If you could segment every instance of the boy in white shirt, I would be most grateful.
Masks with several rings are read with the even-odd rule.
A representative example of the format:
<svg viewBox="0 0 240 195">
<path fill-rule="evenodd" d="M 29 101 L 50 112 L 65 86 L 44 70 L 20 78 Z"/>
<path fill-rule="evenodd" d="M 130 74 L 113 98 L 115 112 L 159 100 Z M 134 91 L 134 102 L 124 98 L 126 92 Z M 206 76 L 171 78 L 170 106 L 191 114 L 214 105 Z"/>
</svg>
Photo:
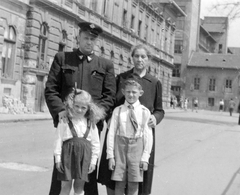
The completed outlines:
<svg viewBox="0 0 240 195">
<path fill-rule="evenodd" d="M 150 111 L 144 106 L 140 104 L 139 97 L 143 94 L 143 90 L 136 77 L 133 76 L 125 81 L 122 91 L 125 97 L 125 103 L 122 105 L 114 109 L 109 129 L 107 140 L 107 159 L 109 159 L 109 169 L 113 171 L 111 179 L 115 181 L 115 195 L 123 195 L 125 192 L 126 183 L 128 187 L 128 195 L 138 195 L 138 183 L 143 181 L 143 171 L 146 171 L 148 168 L 148 159 L 149 159 L 153 141 L 152 131 L 148 125 L 148 121 L 151 115 Z"/>
</svg>

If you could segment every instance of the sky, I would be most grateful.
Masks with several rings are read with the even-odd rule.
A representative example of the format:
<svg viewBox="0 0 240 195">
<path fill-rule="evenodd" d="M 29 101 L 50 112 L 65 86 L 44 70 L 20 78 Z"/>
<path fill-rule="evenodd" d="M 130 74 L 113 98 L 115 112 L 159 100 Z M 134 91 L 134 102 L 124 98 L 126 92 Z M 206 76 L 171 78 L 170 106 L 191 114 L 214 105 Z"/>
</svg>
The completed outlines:
<svg viewBox="0 0 240 195">
<path fill-rule="evenodd" d="M 226 12 L 225 14 L 224 10 L 219 10 L 218 12 L 214 11 L 211 9 L 212 5 L 219 3 L 230 2 L 236 2 L 240 0 L 201 0 L 201 18 L 204 18 L 204 16 L 226 16 Z M 228 40 L 227 46 L 228 44 L 228 47 L 240 47 L 240 15 L 239 18 L 231 21 L 230 19 L 229 23 Z"/>
</svg>

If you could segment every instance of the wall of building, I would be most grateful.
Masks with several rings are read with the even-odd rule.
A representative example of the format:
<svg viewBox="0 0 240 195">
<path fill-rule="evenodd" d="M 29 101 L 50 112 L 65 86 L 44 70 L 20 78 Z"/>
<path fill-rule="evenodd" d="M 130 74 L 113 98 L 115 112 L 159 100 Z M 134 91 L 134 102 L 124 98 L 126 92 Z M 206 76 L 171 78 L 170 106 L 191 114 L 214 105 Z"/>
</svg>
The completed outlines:
<svg viewBox="0 0 240 195">
<path fill-rule="evenodd" d="M 233 98 L 236 104 L 236 106 L 235 111 L 236 111 L 239 100 L 239 94 L 240 90 L 239 85 L 239 72 L 234 69 L 207 68 L 188 67 L 187 77 L 186 84 L 186 96 L 189 100 L 189 105 L 191 108 L 192 99 L 196 97 L 198 98 L 199 102 L 199 108 L 202 109 L 211 110 L 215 110 L 215 111 L 219 109 L 219 102 L 222 98 L 225 102 L 225 110 L 228 110 L 228 103 L 231 98 Z M 216 86 L 215 91 L 209 91 L 209 79 L 211 78 L 215 78 L 216 80 Z M 226 78 L 232 80 L 232 91 L 230 92 L 225 89 Z M 196 78 L 197 77 L 201 78 L 200 79 L 200 89 L 198 90 L 194 90 L 194 78 Z M 208 98 L 214 98 L 214 106 L 209 106 L 208 103 Z"/>
<path fill-rule="evenodd" d="M 175 30 L 174 23 L 176 19 L 175 14 L 168 10 L 163 15 L 149 4 L 143 1 L 140 2 L 132 0 L 126 1 L 119 1 L 115 0 L 107 1 L 102 0 L 94 1 L 85 1 L 84 6 L 81 1 L 59 0 L 21 0 L 15 2 L 4 0 L 0 7 L 0 14 L 1 18 L 6 18 L 6 21 L 11 23 L 16 27 L 17 41 L 17 49 L 14 67 L 14 81 L 8 81 L 5 79 L 1 78 L 0 92 L 0 97 L 5 88 L 11 88 L 11 95 L 20 97 L 26 106 L 36 111 L 47 111 L 44 99 L 44 88 L 50 66 L 51 66 L 54 56 L 58 51 L 60 43 L 65 43 L 64 51 L 70 51 L 78 47 L 76 37 L 79 31 L 78 24 L 79 21 L 87 21 L 95 23 L 99 25 L 103 28 L 104 32 L 98 39 L 94 49 L 96 54 L 109 59 L 113 61 L 116 75 L 133 67 L 130 54 L 132 46 L 140 43 L 148 46 L 153 55 L 153 59 L 149 69 L 150 73 L 160 80 L 163 86 L 163 101 L 164 106 L 169 106 L 171 79 L 173 64 L 173 50 Z M 46 51 L 46 56 L 45 61 L 39 61 L 40 56 L 39 43 L 41 36 L 41 26 L 44 24 L 47 30 Z M 3 19 L 0 22 L 0 56 L 2 49 L 4 27 L 2 23 Z M 123 9 L 127 11 L 125 24 L 123 24 Z M 64 41 L 62 35 L 63 31 L 67 34 L 66 39 Z M 134 17 L 134 23 L 131 25 L 132 17 Z M 142 20 L 141 28 L 137 27 Z M 108 2 L 108 4 L 104 7 L 104 2 Z M 148 31 L 144 30 L 148 24 Z M 171 16 L 171 21 L 167 20 Z"/>
<path fill-rule="evenodd" d="M 25 34 L 26 14 L 28 6 L 20 1 L 17 0 L 13 2 L 13 1 L 2 0 L 0 7 L 0 58 L 1 56 L 0 65 L 0 108 L 2 105 L 2 99 L 4 95 L 13 96 L 16 98 L 20 99 L 21 95 L 22 95 L 21 90 L 22 85 L 21 84 L 22 70 L 22 66 L 24 59 L 24 48 Z M 3 67 L 2 58 L 5 54 L 4 41 L 4 34 L 5 30 L 10 27 L 13 27 L 16 37 L 16 41 L 17 42 L 13 43 L 14 47 L 11 51 L 14 52 L 14 59 L 10 59 L 14 61 L 13 72 L 13 77 L 9 78 L 7 75 L 3 75 Z"/>
</svg>

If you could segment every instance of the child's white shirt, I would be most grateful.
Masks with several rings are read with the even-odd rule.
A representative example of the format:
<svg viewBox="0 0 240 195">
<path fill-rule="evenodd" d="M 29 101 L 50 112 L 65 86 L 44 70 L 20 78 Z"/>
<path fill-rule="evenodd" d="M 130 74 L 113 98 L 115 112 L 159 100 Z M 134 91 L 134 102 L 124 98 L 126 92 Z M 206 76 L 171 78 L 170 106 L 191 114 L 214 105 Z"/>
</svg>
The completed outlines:
<svg viewBox="0 0 240 195">
<path fill-rule="evenodd" d="M 71 131 L 69 127 L 68 123 L 66 123 L 60 122 L 57 127 L 55 133 L 54 150 L 55 162 L 61 162 L 61 158 L 62 146 L 63 141 L 73 138 Z M 92 164 L 96 165 L 98 157 L 99 157 L 100 149 L 100 142 L 98 133 L 98 129 L 96 125 L 95 126 L 93 129 L 91 124 L 89 133 L 87 138 L 86 139 L 91 142 L 92 150 L 91 164 Z M 72 119 L 72 122 L 78 136 L 79 137 L 84 137 L 84 135 L 87 129 L 87 119 L 85 118 L 81 118 L 83 119 Z"/>
<path fill-rule="evenodd" d="M 129 110 L 128 106 L 129 104 L 126 100 L 125 103 L 114 109 L 111 120 L 109 130 L 107 137 L 107 159 L 114 158 L 114 151 L 115 137 L 117 133 L 118 131 L 122 137 L 123 136 L 130 138 L 134 137 L 134 130 L 129 119 Z M 144 145 L 143 153 L 141 159 L 141 161 L 148 162 L 150 155 L 153 143 L 152 129 L 148 126 L 148 122 L 151 115 L 150 111 L 138 101 L 133 104 L 134 110 L 134 111 L 138 125 L 138 127 L 137 132 L 135 136 L 138 137 L 143 137 L 143 141 Z M 118 116 L 119 114 L 119 110 L 121 107 L 120 117 Z M 118 126 L 118 121 L 120 130 L 117 130 Z M 143 131 L 141 130 L 142 126 L 143 123 Z M 144 123 L 142 121 L 143 119 Z"/>
</svg>

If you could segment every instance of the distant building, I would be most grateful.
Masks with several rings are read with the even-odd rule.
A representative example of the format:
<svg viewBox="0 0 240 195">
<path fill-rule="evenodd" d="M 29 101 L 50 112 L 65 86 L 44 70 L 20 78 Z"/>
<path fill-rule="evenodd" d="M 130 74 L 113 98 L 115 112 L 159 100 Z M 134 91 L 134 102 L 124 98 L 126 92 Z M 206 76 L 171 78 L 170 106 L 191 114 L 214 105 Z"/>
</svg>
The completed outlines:
<svg viewBox="0 0 240 195">
<path fill-rule="evenodd" d="M 26 90 L 22 86 L 22 80 L 24 57 L 24 50 L 26 49 L 25 40 L 25 30 L 27 14 L 26 14 L 30 7 L 27 0 L 23 1 L 18 1 L 1 0 L 0 9 L 0 70 L 0 107 L 2 104 L 2 100 L 4 95 L 13 96 L 20 99 L 24 99 L 23 90 Z M 30 87 L 29 89 L 29 93 L 34 93 Z"/>
<path fill-rule="evenodd" d="M 211 53 L 193 52 L 188 64 L 187 68 L 186 93 L 186 97 L 188 97 L 191 103 L 193 99 L 197 97 L 199 101 L 199 108 L 202 109 L 215 110 L 215 111 L 219 109 L 219 102 L 222 98 L 225 103 L 225 110 L 228 110 L 228 103 L 231 98 L 235 101 L 236 105 L 235 112 L 237 109 L 238 101 L 238 97 L 240 93 L 240 55 L 222 54 L 215 53 Z"/>
<path fill-rule="evenodd" d="M 71 51 L 79 46 L 76 37 L 79 32 L 78 21 L 87 21 L 98 24 L 104 29 L 104 33 L 98 37 L 96 46 L 94 50 L 97 55 L 103 56 L 113 61 L 116 75 L 133 67 L 130 54 L 132 46 L 139 43 L 147 45 L 150 49 L 153 55 L 152 63 L 149 67 L 149 72 L 156 77 L 162 82 L 164 106 L 168 106 L 171 92 L 170 89 L 172 80 L 173 58 L 174 53 L 175 27 L 177 17 L 185 14 L 174 1 L 170 0 L 158 3 L 157 7 L 153 6 L 150 1 L 138 0 L 119 1 L 117 0 L 92 0 L 86 1 L 74 0 L 18 0 L 14 1 L 2 0 L 0 7 L 0 53 L 1 57 L 0 66 L 1 77 L 0 94 L 0 98 L 5 94 L 16 96 L 21 98 L 25 105 L 37 111 L 45 111 L 46 107 L 44 97 L 44 88 L 48 73 L 55 54 L 59 51 Z"/>
<path fill-rule="evenodd" d="M 211 17 L 204 17 L 204 20 L 202 20 L 201 19 L 203 28 L 216 40 L 215 51 L 211 53 L 221 53 L 226 54 L 227 52 L 227 48 L 228 30 L 229 26 L 228 17 L 213 17 L 209 16 Z"/>
<path fill-rule="evenodd" d="M 172 85 L 171 87 L 172 93 L 179 101 L 181 96 L 185 96 L 186 73 L 187 66 L 191 53 L 198 50 L 199 29 L 200 27 L 200 0 L 175 0 L 178 5 L 186 14 L 186 16 L 178 17 L 176 24 L 175 46 L 174 49 L 174 66 L 172 77 Z"/>
</svg>

